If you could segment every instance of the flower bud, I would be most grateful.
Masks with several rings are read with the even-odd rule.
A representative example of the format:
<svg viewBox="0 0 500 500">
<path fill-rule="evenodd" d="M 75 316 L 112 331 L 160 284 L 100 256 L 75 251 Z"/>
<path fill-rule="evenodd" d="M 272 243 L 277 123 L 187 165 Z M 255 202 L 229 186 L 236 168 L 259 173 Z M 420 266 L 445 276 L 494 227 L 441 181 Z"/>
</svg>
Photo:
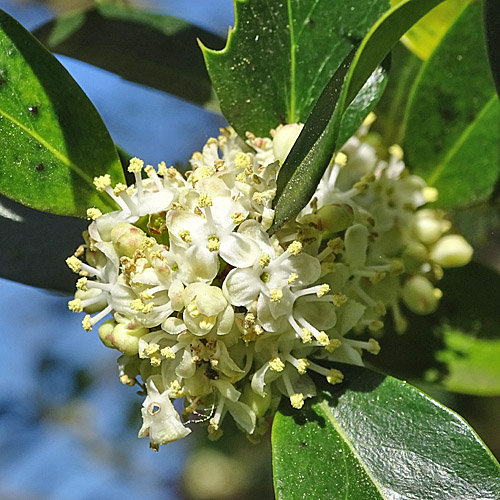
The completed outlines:
<svg viewBox="0 0 500 500">
<path fill-rule="evenodd" d="M 274 136 L 273 142 L 273 146 L 274 156 L 279 160 L 281 165 L 284 162 L 295 142 L 303 127 L 303 125 L 295 124 L 289 124 L 282 127 L 277 130 Z"/>
<path fill-rule="evenodd" d="M 102 324 L 98 331 L 101 341 L 108 347 L 117 349 L 124 354 L 132 356 L 138 354 L 139 337 L 143 336 L 149 331 L 147 328 L 143 327 L 132 329 L 127 328 L 127 325 L 121 323 L 117 324 L 112 320 L 110 320 Z"/>
<path fill-rule="evenodd" d="M 433 313 L 436 309 L 441 295 L 440 290 L 436 289 L 428 279 L 420 275 L 415 275 L 406 281 L 403 287 L 402 297 L 405 304 L 414 314 L 424 315 Z"/>
<path fill-rule="evenodd" d="M 422 210 L 417 213 L 414 230 L 417 237 L 421 242 L 428 245 L 436 242 L 441 236 L 445 232 L 450 228 L 450 222 L 442 219 L 439 214 L 432 210 Z"/>
<path fill-rule="evenodd" d="M 255 393 L 252 389 L 251 384 L 246 384 L 244 388 L 243 392 L 239 400 L 249 406 L 250 408 L 255 414 L 257 418 L 262 417 L 266 413 L 270 406 L 271 400 L 271 392 L 266 392 L 262 395 Z"/>
<path fill-rule="evenodd" d="M 145 232 L 129 223 L 120 223 L 113 228 L 111 232 L 111 239 L 114 247 L 118 254 L 121 256 L 133 257 L 136 250 L 142 249 L 143 244 L 147 237 Z"/>
<path fill-rule="evenodd" d="M 334 233 L 346 230 L 353 223 L 354 217 L 354 213 L 352 207 L 347 204 L 329 204 L 320 209 L 317 214 L 322 229 L 330 233 Z"/>
<path fill-rule="evenodd" d="M 443 267 L 458 267 L 463 266 L 469 263 L 472 257 L 473 249 L 463 237 L 459 235 L 448 235 L 441 238 L 432 249 L 430 255 L 432 260 Z"/>
</svg>

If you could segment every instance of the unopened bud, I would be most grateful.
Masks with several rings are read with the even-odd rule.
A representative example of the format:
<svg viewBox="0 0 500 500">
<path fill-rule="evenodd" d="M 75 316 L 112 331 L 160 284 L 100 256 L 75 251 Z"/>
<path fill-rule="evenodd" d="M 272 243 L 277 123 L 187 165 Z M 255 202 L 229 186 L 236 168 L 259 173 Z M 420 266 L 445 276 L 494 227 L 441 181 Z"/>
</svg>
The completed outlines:
<svg viewBox="0 0 500 500">
<path fill-rule="evenodd" d="M 133 257 L 135 251 L 143 248 L 143 244 L 147 237 L 145 232 L 129 223 L 121 223 L 114 227 L 111 232 L 111 239 L 114 247 L 118 254 L 121 256 Z"/>
<path fill-rule="evenodd" d="M 463 266 L 469 263 L 472 257 L 473 249 L 463 237 L 459 235 L 448 235 L 441 238 L 435 245 L 431 251 L 431 259 L 444 268 L 451 267 L 458 267 Z"/>
<path fill-rule="evenodd" d="M 439 301 L 439 294 L 437 294 L 431 282 L 426 278 L 420 275 L 416 275 L 407 280 L 403 287 L 402 297 L 405 304 L 410 310 L 416 314 L 424 315 L 433 313 L 436 309 Z"/>
</svg>

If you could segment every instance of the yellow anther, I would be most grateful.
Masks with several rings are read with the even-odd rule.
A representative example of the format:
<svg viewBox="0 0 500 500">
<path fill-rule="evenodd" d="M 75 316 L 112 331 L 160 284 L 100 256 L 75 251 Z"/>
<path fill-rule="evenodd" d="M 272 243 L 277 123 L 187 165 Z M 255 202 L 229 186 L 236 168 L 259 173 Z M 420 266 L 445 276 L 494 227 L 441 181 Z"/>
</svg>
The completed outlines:
<svg viewBox="0 0 500 500">
<path fill-rule="evenodd" d="M 133 186 L 131 186 L 127 188 L 126 193 L 131 197 L 135 194 L 136 190 Z"/>
<path fill-rule="evenodd" d="M 440 299 L 442 298 L 443 294 L 442 290 L 438 288 L 434 288 L 433 293 L 434 297 L 439 300 Z"/>
<path fill-rule="evenodd" d="M 347 302 L 348 298 L 345 294 L 339 292 L 334 294 L 333 293 L 332 300 L 333 304 L 338 307 L 339 307 Z"/>
<path fill-rule="evenodd" d="M 95 186 L 98 191 L 103 191 L 108 187 L 111 185 L 111 179 L 109 174 L 104 174 L 106 175 L 95 177 L 93 181 L 93 182 Z"/>
<path fill-rule="evenodd" d="M 244 327 L 245 329 L 249 329 L 253 327 L 255 325 L 255 321 L 256 319 L 255 314 L 251 313 L 247 313 L 245 316 L 244 321 Z"/>
<path fill-rule="evenodd" d="M 325 332 L 322 331 L 317 337 L 316 339 L 321 346 L 327 346 L 330 344 L 330 340 L 328 336 Z"/>
<path fill-rule="evenodd" d="M 150 362 L 151 366 L 155 367 L 159 367 L 161 364 L 161 358 L 159 353 L 155 353 L 149 358 L 150 360 Z"/>
<path fill-rule="evenodd" d="M 77 298 L 68 302 L 68 307 L 70 311 L 74 312 L 79 313 L 83 311 L 83 307 L 80 299 Z"/>
<path fill-rule="evenodd" d="M 292 272 L 289 277 L 288 280 L 288 284 L 293 284 L 298 278 L 298 274 Z"/>
<path fill-rule="evenodd" d="M 210 330 L 214 327 L 215 323 L 216 323 L 217 315 L 212 315 L 214 316 L 205 316 L 201 319 L 199 323 L 199 327 L 203 330 L 209 331 Z"/>
<path fill-rule="evenodd" d="M 373 284 L 375 284 L 381 281 L 386 277 L 386 273 L 382 272 L 376 272 L 374 275 L 369 278 L 369 281 Z"/>
<path fill-rule="evenodd" d="M 139 294 L 139 296 L 140 298 L 145 301 L 146 300 L 151 300 L 153 299 L 153 295 L 147 290 L 144 291 Z"/>
<path fill-rule="evenodd" d="M 178 398 L 183 397 L 184 393 L 180 384 L 177 380 L 175 380 L 171 382 L 169 389 L 170 393 L 173 397 Z"/>
<path fill-rule="evenodd" d="M 220 247 L 220 242 L 217 236 L 213 235 L 209 237 L 208 242 L 206 246 L 207 249 L 212 252 L 214 251 L 218 251 Z"/>
<path fill-rule="evenodd" d="M 333 352 L 340 347 L 342 343 L 341 342 L 339 339 L 330 339 L 330 340 L 329 344 L 324 348 L 329 352 Z"/>
<path fill-rule="evenodd" d="M 186 242 L 192 242 L 192 238 L 190 234 L 190 231 L 186 229 L 182 229 L 184 230 L 180 230 L 178 234 L 179 238 Z"/>
<path fill-rule="evenodd" d="M 158 164 L 158 175 L 163 176 L 167 173 L 167 167 L 165 162 L 163 161 Z"/>
<path fill-rule="evenodd" d="M 160 354 L 167 359 L 173 359 L 175 358 L 175 354 L 171 347 L 166 347 L 162 349 L 161 348 Z"/>
<path fill-rule="evenodd" d="M 379 343 L 375 340 L 376 339 L 370 338 L 368 342 L 369 344 L 368 352 L 369 352 L 372 354 L 376 355 L 380 352 L 380 348 L 381 350 Z"/>
<path fill-rule="evenodd" d="M 193 301 L 188 304 L 187 308 L 186 308 L 191 317 L 197 317 L 201 314 L 198 309 L 195 302 Z"/>
<path fill-rule="evenodd" d="M 304 358 L 298 360 L 297 370 L 300 375 L 305 374 L 309 365 L 310 364 L 308 360 Z"/>
<path fill-rule="evenodd" d="M 148 314 L 151 313 L 154 307 L 154 303 L 153 302 L 149 302 L 151 303 L 146 304 L 142 310 L 142 311 L 144 314 Z"/>
<path fill-rule="evenodd" d="M 384 323 L 382 321 L 378 320 L 375 320 L 371 322 L 368 327 L 371 332 L 376 332 L 380 330 L 384 327 Z"/>
<path fill-rule="evenodd" d="M 344 376 L 342 372 L 336 369 L 331 369 L 328 374 L 326 378 L 328 382 L 329 383 L 333 385 L 343 382 Z"/>
<path fill-rule="evenodd" d="M 270 263 L 271 260 L 269 254 L 267 253 L 262 253 L 260 257 L 259 258 L 259 265 L 263 268 L 267 267 Z"/>
<path fill-rule="evenodd" d="M 166 174 L 168 178 L 172 179 L 179 175 L 179 173 L 177 169 L 172 166 L 171 166 L 166 169 Z"/>
<path fill-rule="evenodd" d="M 394 259 L 391 263 L 391 268 L 390 270 L 391 274 L 395 275 L 399 275 L 405 272 L 405 267 L 402 261 Z"/>
<path fill-rule="evenodd" d="M 385 305 L 381 302 L 380 301 L 375 305 L 374 309 L 377 315 L 382 316 L 383 316 L 387 313 Z"/>
<path fill-rule="evenodd" d="M 246 175 L 243 171 L 236 176 L 236 181 L 240 182 L 241 183 L 246 183 Z"/>
<path fill-rule="evenodd" d="M 335 163 L 341 167 L 345 167 L 347 163 L 348 158 L 346 154 L 342 152 L 338 152 L 335 157 Z"/>
<path fill-rule="evenodd" d="M 311 343 L 313 338 L 313 336 L 311 331 L 305 328 L 303 328 L 301 333 L 303 334 L 301 336 L 303 344 L 304 343 Z"/>
<path fill-rule="evenodd" d="M 273 302 L 278 302 L 282 299 L 283 295 L 283 293 L 281 290 L 277 289 L 274 289 L 270 290 L 270 300 Z"/>
<path fill-rule="evenodd" d="M 132 310 L 139 311 L 143 311 L 144 307 L 145 307 L 144 302 L 140 299 L 135 299 L 130 302 L 130 306 Z"/>
<path fill-rule="evenodd" d="M 77 257 L 73 256 L 72 256 L 66 259 L 66 263 L 71 270 L 76 273 L 80 273 L 82 263 Z"/>
<path fill-rule="evenodd" d="M 400 145 L 396 144 L 393 144 L 388 148 L 389 154 L 396 158 L 396 159 L 400 161 L 404 158 L 404 154 L 403 150 Z"/>
<path fill-rule="evenodd" d="M 90 331 L 92 330 L 92 324 L 90 315 L 86 315 L 82 321 L 82 325 L 85 331 Z"/>
<path fill-rule="evenodd" d="M 160 348 L 159 344 L 155 343 L 153 344 L 148 344 L 144 349 L 144 353 L 148 356 L 150 356 L 160 351 Z"/>
<path fill-rule="evenodd" d="M 425 201 L 429 203 L 437 201 L 438 197 L 438 191 L 436 188 L 427 186 L 422 190 L 422 194 L 424 198 Z"/>
<path fill-rule="evenodd" d="M 364 120 L 363 122 L 363 126 L 367 127 L 371 127 L 369 126 L 372 125 L 377 118 L 375 113 L 374 112 L 370 112 Z"/>
<path fill-rule="evenodd" d="M 138 158 L 135 157 L 130 159 L 129 165 L 128 167 L 128 171 L 132 173 L 140 173 L 144 165 L 144 162 Z"/>
<path fill-rule="evenodd" d="M 235 167 L 239 169 L 241 168 L 246 170 L 250 168 L 253 164 L 252 160 L 247 154 L 242 152 L 238 152 L 235 157 Z M 250 173 L 252 173 L 253 169 L 252 168 Z"/>
<path fill-rule="evenodd" d="M 144 170 L 145 170 L 146 174 L 151 178 L 156 172 L 153 166 L 151 165 L 147 165 Z"/>
<path fill-rule="evenodd" d="M 88 289 L 87 285 L 88 281 L 88 278 L 84 277 L 83 277 L 79 279 L 78 280 L 76 284 L 76 288 L 83 291 L 87 291 Z"/>
<path fill-rule="evenodd" d="M 122 183 L 119 183 L 114 187 L 113 192 L 115 196 L 119 196 L 122 193 L 127 191 L 128 187 L 128 186 Z"/>
<path fill-rule="evenodd" d="M 87 210 L 86 215 L 87 213 L 87 218 L 94 220 L 95 220 L 102 215 L 102 213 L 98 208 L 92 207 L 88 209 Z"/>
<path fill-rule="evenodd" d="M 198 204 L 200 208 L 204 208 L 207 207 L 212 206 L 212 200 L 210 196 L 204 193 L 205 194 L 201 194 L 199 198 Z"/>
<path fill-rule="evenodd" d="M 235 225 L 238 225 L 242 223 L 246 218 L 246 216 L 241 212 L 236 212 L 231 215 L 231 217 Z"/>
<path fill-rule="evenodd" d="M 330 288 L 328 284 L 324 284 L 320 285 L 319 291 L 315 294 L 319 297 L 321 297 L 327 294 L 330 290 Z"/>
<path fill-rule="evenodd" d="M 284 370 L 285 366 L 283 362 L 279 357 L 275 357 L 269 361 L 269 368 L 274 371 L 276 372 L 280 372 Z"/>
<path fill-rule="evenodd" d="M 290 254 L 295 255 L 299 255 L 302 251 L 302 243 L 298 241 L 295 241 L 291 243 L 287 249 Z"/>
<path fill-rule="evenodd" d="M 252 196 L 252 200 L 258 204 L 262 205 L 264 200 L 262 193 L 258 192 L 254 192 Z"/>
<path fill-rule="evenodd" d="M 303 407 L 304 403 L 304 397 L 302 393 L 295 393 L 290 396 L 290 400 L 292 407 L 296 409 L 300 409 Z"/>
</svg>

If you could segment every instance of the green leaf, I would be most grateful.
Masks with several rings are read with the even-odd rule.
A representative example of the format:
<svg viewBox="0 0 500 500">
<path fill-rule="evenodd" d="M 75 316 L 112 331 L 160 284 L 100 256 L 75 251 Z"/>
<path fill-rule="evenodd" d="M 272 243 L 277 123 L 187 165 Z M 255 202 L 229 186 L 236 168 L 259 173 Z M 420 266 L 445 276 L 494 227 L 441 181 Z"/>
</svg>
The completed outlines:
<svg viewBox="0 0 500 500">
<path fill-rule="evenodd" d="M 337 146 L 345 111 L 355 98 L 370 77 L 374 79 L 374 72 L 404 33 L 418 20 L 443 0 L 406 0 L 395 6 L 383 15 L 372 27 L 361 43 L 346 74 L 340 95 L 338 91 L 340 83 L 353 53 L 336 72 L 324 90 L 282 167 L 278 179 L 275 202 L 275 219 L 271 232 L 275 231 L 288 220 L 296 216 L 311 198 Z"/>
<path fill-rule="evenodd" d="M 65 14 L 37 29 L 34 33 L 44 44 L 54 52 L 80 60 L 117 74 L 127 80 L 145 85 L 170 93 L 188 101 L 214 110 L 218 107 L 197 41 L 197 37 L 213 47 L 222 47 L 225 43 L 220 37 L 180 19 L 164 15 L 156 14 L 125 5 L 100 3 L 95 7 L 88 10 Z"/>
<path fill-rule="evenodd" d="M 235 29 L 230 31 L 226 47 L 221 52 L 203 48 L 207 67 L 219 100 L 223 114 L 240 135 L 250 131 L 258 135 L 268 135 L 270 130 L 281 123 L 304 122 L 327 83 L 349 53 L 362 39 L 374 22 L 389 6 L 389 0 L 336 2 L 329 0 L 288 0 L 280 2 L 271 2 L 267 0 L 235 0 Z"/>
<path fill-rule="evenodd" d="M 0 277 L 30 285 L 69 294 L 73 293 L 75 288 L 75 276 L 64 263 L 65 259 L 72 254 L 82 241 L 82 232 L 87 228 L 88 222 L 82 219 L 57 215 L 39 211 L 26 207 L 0 195 L 0 237 L 3 252 L 0 264 Z"/>
<path fill-rule="evenodd" d="M 432 315 L 422 317 L 406 312 L 409 328 L 403 335 L 396 334 L 389 327 L 380 340 L 382 349 L 378 356 L 370 358 L 370 363 L 380 369 L 402 378 L 409 379 L 418 384 L 421 381 L 436 383 L 451 391 L 477 395 L 500 395 L 500 317 L 498 313 L 498 297 L 500 297 L 500 276 L 494 271 L 475 262 L 463 268 L 447 269 L 438 287 L 444 292 L 438 310 Z"/>
<path fill-rule="evenodd" d="M 107 211 L 115 207 L 107 196 L 96 191 L 92 182 L 94 176 L 109 173 L 113 182 L 123 181 L 122 168 L 113 143 L 100 117 L 92 104 L 60 63 L 28 32 L 5 12 L 0 12 L 0 192 L 10 198 L 33 208 L 65 215 L 84 216 L 86 208 L 93 205 Z"/>
<path fill-rule="evenodd" d="M 482 32 L 478 27 L 481 23 L 481 4 L 473 1 L 462 13 L 447 33 L 431 56 L 422 67 L 410 97 L 406 121 L 404 146 L 407 163 L 414 173 L 425 178 L 429 185 L 439 189 L 438 205 L 447 208 L 462 207 L 477 203 L 488 198 L 492 191 L 500 170 L 500 106 L 489 70 Z"/>
<path fill-rule="evenodd" d="M 500 496 L 500 466 L 474 432 L 461 417 L 406 383 L 359 367 L 341 366 L 346 379 L 343 383 L 326 390 L 317 398 L 299 411 L 290 408 L 288 401 L 284 401 L 274 420 L 272 435 L 274 478 L 277 500 L 291 500 L 309 498 L 324 500 L 348 499 L 352 500 L 409 498 L 430 500 L 457 499 L 494 499 Z"/>
<path fill-rule="evenodd" d="M 500 96 L 500 52 L 497 47 L 500 47 L 500 3 L 496 0 L 484 0 L 484 20 L 487 50 L 490 66 L 497 90 L 498 95 Z"/>
</svg>

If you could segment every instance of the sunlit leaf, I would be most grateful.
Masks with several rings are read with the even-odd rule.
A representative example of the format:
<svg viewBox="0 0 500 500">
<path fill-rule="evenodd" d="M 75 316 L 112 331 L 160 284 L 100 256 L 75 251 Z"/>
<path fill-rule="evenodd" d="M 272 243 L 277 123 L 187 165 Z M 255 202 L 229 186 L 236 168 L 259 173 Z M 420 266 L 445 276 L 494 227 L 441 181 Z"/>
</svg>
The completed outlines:
<svg viewBox="0 0 500 500">
<path fill-rule="evenodd" d="M 428 58 L 436 47 L 441 39 L 462 10 L 471 0 L 447 0 L 425 16 L 408 31 L 402 40 L 410 50 L 420 58 L 424 60 Z M 402 0 L 391 0 L 392 5 L 398 4 Z"/>
<path fill-rule="evenodd" d="M 407 115 L 404 145 L 407 163 L 413 172 L 425 178 L 429 185 L 439 189 L 438 205 L 448 208 L 468 206 L 486 199 L 491 193 L 500 170 L 500 105 L 489 70 L 482 32 L 479 28 L 481 24 L 481 4 L 473 1 L 461 14 L 431 56 L 422 67 L 411 95 Z"/>
<path fill-rule="evenodd" d="M 359 367 L 341 366 L 346 381 L 322 392 L 318 398 L 299 411 L 291 408 L 288 401 L 283 402 L 274 420 L 272 436 L 275 491 L 277 500 L 291 500 L 307 498 L 335 500 L 339 499 L 366 500 L 406 498 L 427 500 L 496 498 L 500 490 L 500 466 L 474 432 L 461 417 L 406 383 Z"/>
<path fill-rule="evenodd" d="M 241 134 L 250 131 L 259 135 L 268 135 L 270 130 L 282 123 L 304 122 L 307 118 L 324 87 L 355 45 L 359 43 L 372 25 L 383 12 L 389 8 L 389 0 L 336 2 L 329 0 L 291 0 L 280 2 L 272 2 L 265 0 L 236 0 L 235 5 L 235 29 L 230 31 L 226 47 L 222 51 L 204 50 L 205 60 L 224 115 L 231 125 Z"/>
<path fill-rule="evenodd" d="M 94 176 L 109 173 L 113 181 L 117 182 L 123 179 L 122 168 L 114 145 L 100 117 L 92 104 L 64 68 L 30 33 L 4 12 L 0 13 L 0 192 L 10 198 L 34 208 L 66 215 L 85 216 L 86 208 L 93 205 L 107 211 L 113 208 L 111 200 L 105 195 L 96 191 L 92 183 Z"/>
</svg>

